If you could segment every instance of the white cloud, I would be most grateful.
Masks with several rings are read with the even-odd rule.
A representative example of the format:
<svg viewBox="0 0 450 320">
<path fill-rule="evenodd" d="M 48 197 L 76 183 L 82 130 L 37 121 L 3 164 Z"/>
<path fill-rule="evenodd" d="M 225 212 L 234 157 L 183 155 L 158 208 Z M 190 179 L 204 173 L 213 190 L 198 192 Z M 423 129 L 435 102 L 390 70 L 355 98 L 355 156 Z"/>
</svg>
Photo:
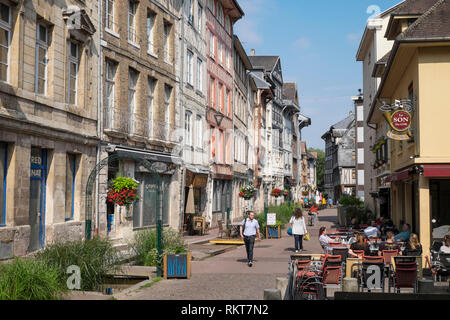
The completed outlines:
<svg viewBox="0 0 450 320">
<path fill-rule="evenodd" d="M 258 45 L 262 44 L 262 36 L 256 31 L 257 29 L 256 24 L 254 21 L 250 20 L 244 20 L 239 22 L 239 24 L 235 30 L 242 43 L 250 45 Z"/>
<path fill-rule="evenodd" d="M 360 39 L 360 35 L 355 33 L 350 33 L 346 35 L 347 40 L 351 43 L 355 43 L 359 41 Z"/>
<path fill-rule="evenodd" d="M 300 38 L 294 42 L 294 46 L 298 48 L 305 49 L 309 48 L 311 46 L 311 42 L 309 38 L 305 37 L 302 37 Z"/>
</svg>

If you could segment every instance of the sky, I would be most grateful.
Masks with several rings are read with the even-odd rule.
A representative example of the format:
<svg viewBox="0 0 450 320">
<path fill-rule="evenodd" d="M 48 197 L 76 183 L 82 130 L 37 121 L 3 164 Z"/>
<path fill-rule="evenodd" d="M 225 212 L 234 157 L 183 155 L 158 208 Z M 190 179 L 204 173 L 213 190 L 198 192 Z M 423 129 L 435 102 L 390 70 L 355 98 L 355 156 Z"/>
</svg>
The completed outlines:
<svg viewBox="0 0 450 320">
<path fill-rule="evenodd" d="M 234 32 L 240 39 L 249 56 L 251 49 L 255 49 L 256 55 L 280 55 L 284 82 L 296 82 L 298 86 L 299 100 L 302 114 L 311 118 L 312 125 L 302 130 L 302 140 L 307 141 L 307 148 L 318 148 L 324 150 L 325 145 L 321 137 L 331 126 L 343 119 L 354 109 L 351 97 L 358 94 L 358 89 L 362 89 L 362 63 L 356 61 L 356 54 L 368 19 L 379 10 L 384 11 L 402 1 L 400 0 L 279 0 L 237 0 L 246 15 L 235 24 Z"/>
</svg>

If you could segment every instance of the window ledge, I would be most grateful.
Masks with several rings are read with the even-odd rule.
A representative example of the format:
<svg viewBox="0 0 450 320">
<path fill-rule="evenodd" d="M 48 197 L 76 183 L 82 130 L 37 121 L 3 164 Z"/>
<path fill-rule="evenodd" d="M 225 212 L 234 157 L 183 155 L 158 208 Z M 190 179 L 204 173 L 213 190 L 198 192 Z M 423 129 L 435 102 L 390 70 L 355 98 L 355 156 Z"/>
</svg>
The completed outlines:
<svg viewBox="0 0 450 320">
<path fill-rule="evenodd" d="M 107 28 L 105 28 L 105 32 L 106 32 L 115 37 L 119 39 L 120 39 L 120 35 L 112 30 Z"/>
<path fill-rule="evenodd" d="M 158 59 L 158 55 L 152 52 L 147 50 L 147 54 L 157 59 Z"/>
<path fill-rule="evenodd" d="M 128 39 L 128 43 L 137 49 L 140 49 L 140 45 L 129 40 Z"/>
</svg>

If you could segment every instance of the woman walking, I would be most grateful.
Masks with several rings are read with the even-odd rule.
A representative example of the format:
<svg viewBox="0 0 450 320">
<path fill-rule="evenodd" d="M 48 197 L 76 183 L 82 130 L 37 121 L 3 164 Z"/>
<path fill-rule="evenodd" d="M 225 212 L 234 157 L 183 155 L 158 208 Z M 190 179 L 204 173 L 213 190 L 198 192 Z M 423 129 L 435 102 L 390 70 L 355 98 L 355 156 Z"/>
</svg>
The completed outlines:
<svg viewBox="0 0 450 320">
<path fill-rule="evenodd" d="M 292 230 L 292 234 L 294 235 L 295 243 L 295 252 L 303 251 L 303 237 L 307 232 L 305 220 L 303 216 L 303 213 L 301 208 L 296 208 L 294 212 L 294 214 L 291 218 L 290 223 Z"/>
</svg>

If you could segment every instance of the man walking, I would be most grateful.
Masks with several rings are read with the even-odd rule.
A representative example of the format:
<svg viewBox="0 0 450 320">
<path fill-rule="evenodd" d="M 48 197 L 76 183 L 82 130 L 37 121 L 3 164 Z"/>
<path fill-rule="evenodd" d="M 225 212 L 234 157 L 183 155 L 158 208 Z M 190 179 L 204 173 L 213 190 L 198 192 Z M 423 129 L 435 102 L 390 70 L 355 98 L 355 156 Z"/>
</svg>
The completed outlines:
<svg viewBox="0 0 450 320">
<path fill-rule="evenodd" d="M 252 267 L 253 263 L 253 251 L 256 234 L 258 235 L 258 239 L 261 239 L 260 231 L 260 227 L 258 221 L 254 219 L 255 213 L 251 210 L 248 214 L 248 218 L 242 221 L 240 228 L 240 236 L 244 241 L 246 248 L 248 264 L 249 267 Z"/>
</svg>

